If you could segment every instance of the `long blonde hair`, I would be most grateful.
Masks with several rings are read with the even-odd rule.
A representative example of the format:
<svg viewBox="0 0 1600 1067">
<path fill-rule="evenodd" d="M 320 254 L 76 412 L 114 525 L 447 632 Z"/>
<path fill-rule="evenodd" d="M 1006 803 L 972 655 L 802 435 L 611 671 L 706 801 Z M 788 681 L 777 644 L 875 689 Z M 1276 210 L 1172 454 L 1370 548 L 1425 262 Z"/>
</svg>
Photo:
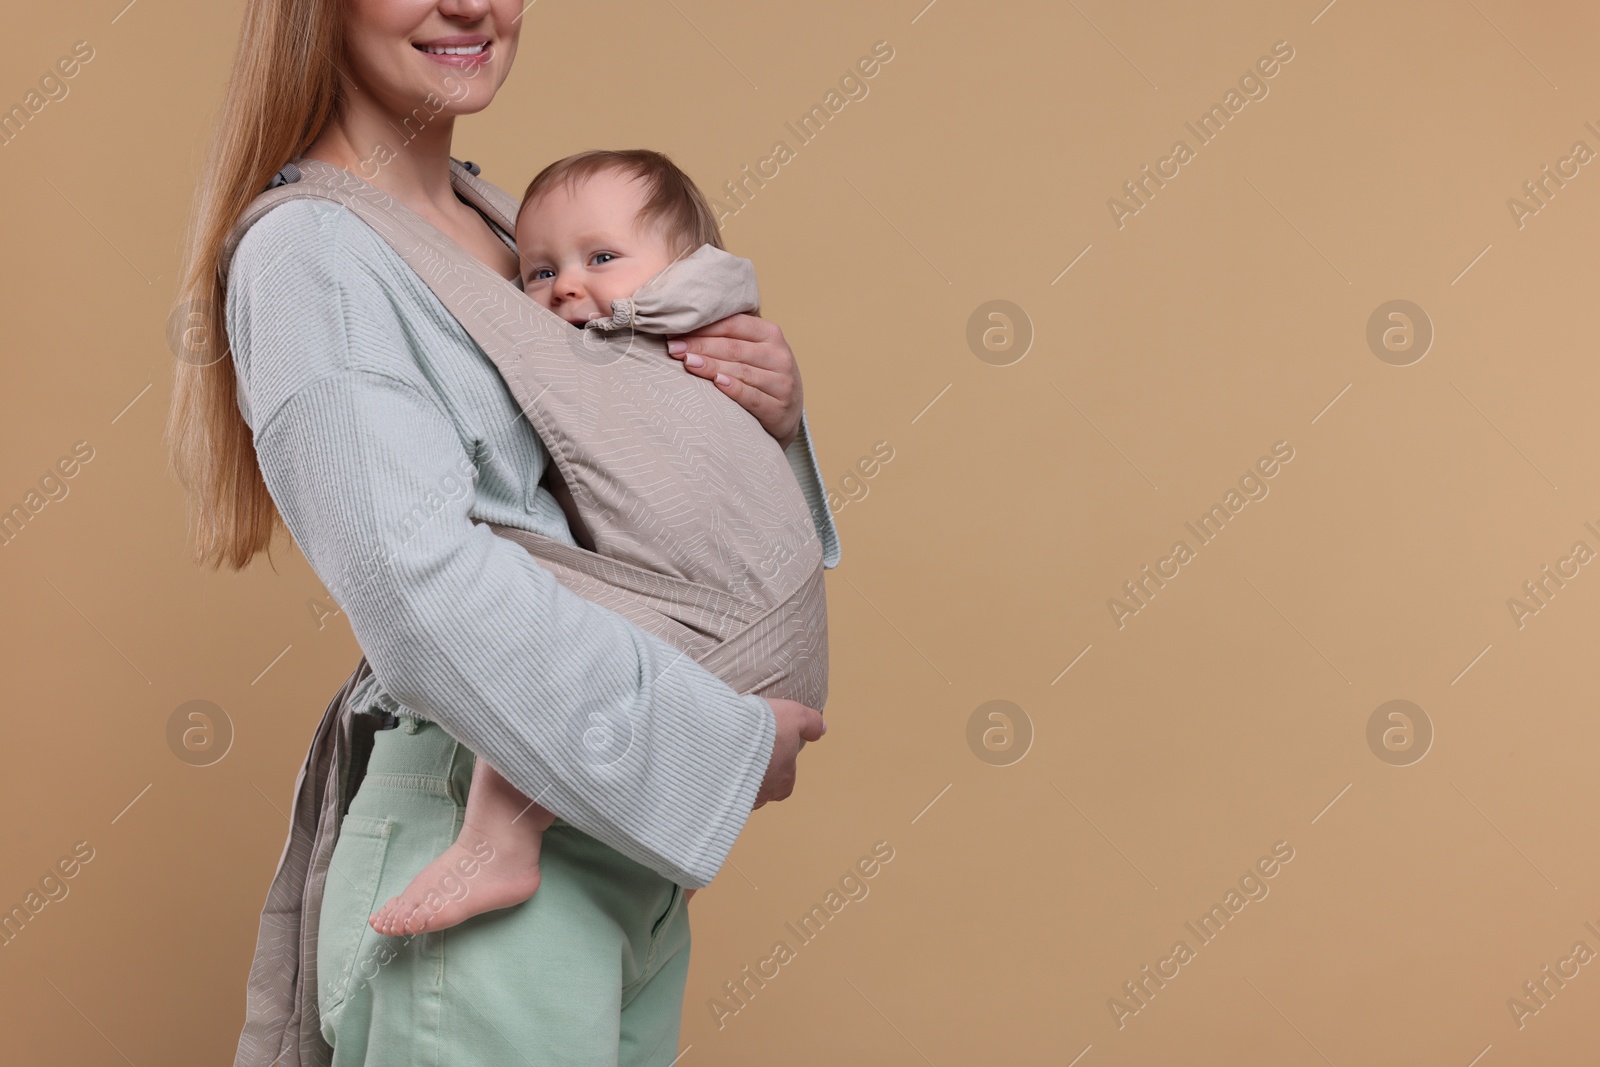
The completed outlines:
<svg viewBox="0 0 1600 1067">
<path fill-rule="evenodd" d="M 193 524 L 192 558 L 197 564 L 241 569 L 269 545 L 282 520 L 260 474 L 251 431 L 237 406 L 235 369 L 225 328 L 220 256 L 228 234 L 245 209 L 284 164 L 305 150 L 335 114 L 344 96 L 339 64 L 344 50 L 344 17 L 342 0 L 247 0 L 235 60 L 194 196 L 178 293 L 169 322 L 169 341 L 175 356 L 173 397 L 166 424 L 169 470 L 185 489 Z"/>
</svg>

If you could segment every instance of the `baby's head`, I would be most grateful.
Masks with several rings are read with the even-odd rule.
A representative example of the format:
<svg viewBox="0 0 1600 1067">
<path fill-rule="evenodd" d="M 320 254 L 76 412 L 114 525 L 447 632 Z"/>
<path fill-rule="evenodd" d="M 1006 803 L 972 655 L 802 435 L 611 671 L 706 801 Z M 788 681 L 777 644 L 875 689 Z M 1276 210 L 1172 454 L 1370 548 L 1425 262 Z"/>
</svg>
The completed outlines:
<svg viewBox="0 0 1600 1067">
<path fill-rule="evenodd" d="M 521 261 L 521 280 L 525 293 L 575 326 L 612 313 L 611 301 L 627 297 L 670 264 L 705 244 L 723 248 L 713 210 L 691 180 L 665 154 L 641 150 L 595 150 L 566 157 L 546 167 L 529 184 L 518 212 L 515 234 Z"/>
</svg>

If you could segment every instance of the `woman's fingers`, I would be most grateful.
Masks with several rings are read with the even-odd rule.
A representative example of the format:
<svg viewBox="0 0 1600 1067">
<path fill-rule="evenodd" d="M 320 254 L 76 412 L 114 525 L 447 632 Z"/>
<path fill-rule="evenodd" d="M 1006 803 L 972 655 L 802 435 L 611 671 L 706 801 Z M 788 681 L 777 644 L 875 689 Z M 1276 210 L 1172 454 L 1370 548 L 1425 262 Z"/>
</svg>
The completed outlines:
<svg viewBox="0 0 1600 1067">
<path fill-rule="evenodd" d="M 793 389 L 793 380 L 789 375 L 741 361 L 705 357 L 698 352 L 688 352 L 681 356 L 687 371 L 701 377 L 714 380 L 720 376 L 734 380 L 747 387 L 755 389 L 780 402 L 785 401 Z"/>
<path fill-rule="evenodd" d="M 701 367 L 689 367 L 690 372 L 713 381 L 719 389 L 749 411 L 770 433 L 776 428 L 779 432 L 772 434 L 782 441 L 792 430 L 788 425 L 789 405 L 774 392 L 786 390 L 787 383 L 776 382 L 771 374 L 742 364 L 724 364 L 717 361 L 703 361 Z"/>
<path fill-rule="evenodd" d="M 708 371 L 700 378 L 708 378 L 717 383 L 717 388 L 729 395 L 742 408 L 755 416 L 755 420 L 770 433 L 774 426 L 780 426 L 784 420 L 784 406 L 777 400 L 756 387 L 750 386 L 719 371 Z"/>
<path fill-rule="evenodd" d="M 799 377 L 793 354 L 776 325 L 747 313 L 726 317 L 682 337 L 668 340 L 668 352 L 676 358 L 682 359 L 690 370 L 704 377 L 711 377 L 718 371 L 757 387 L 785 402 L 798 387 Z"/>
<path fill-rule="evenodd" d="M 800 728 L 801 747 L 808 741 L 815 741 L 820 740 L 827 730 L 827 725 L 822 713 L 814 709 L 804 708 L 805 713 Z"/>
<path fill-rule="evenodd" d="M 767 700 L 773 711 L 775 730 L 774 742 L 766 774 L 751 807 L 757 809 L 770 800 L 780 801 L 791 795 L 795 784 L 797 755 L 806 742 L 818 740 L 826 733 L 827 725 L 820 712 L 792 700 L 770 696 Z"/>
<path fill-rule="evenodd" d="M 753 362 L 768 369 L 781 370 L 792 365 L 793 355 L 776 324 L 749 314 L 735 314 L 706 325 L 682 338 L 690 342 L 689 349 L 719 358 Z M 669 351 L 675 348 L 682 351 L 677 345 L 669 344 Z"/>
<path fill-rule="evenodd" d="M 684 359 L 689 356 L 698 356 L 727 363 L 736 363 L 789 378 L 794 376 L 793 357 L 782 348 L 775 348 L 771 342 L 760 342 L 718 335 L 689 334 L 669 341 L 669 351 L 675 358 Z M 695 365 L 693 360 L 688 360 L 689 367 Z"/>
<path fill-rule="evenodd" d="M 694 368 L 690 368 L 690 372 L 712 380 L 720 390 L 738 403 L 753 415 L 767 432 L 777 440 L 785 448 L 798 431 L 799 417 L 797 408 L 791 403 L 768 391 L 773 386 L 770 380 L 759 377 L 761 373 L 739 364 L 718 364 Z M 744 380 L 755 377 L 755 382 Z"/>
<path fill-rule="evenodd" d="M 718 388 L 748 410 L 781 445 L 787 447 L 798 431 L 802 401 L 798 369 L 792 353 L 777 326 L 753 315 L 743 314 L 726 317 L 683 337 L 668 340 L 668 352 L 683 361 L 688 372 L 713 381 Z"/>
<path fill-rule="evenodd" d="M 787 411 L 791 406 L 796 381 L 792 370 L 783 371 L 770 369 L 754 359 L 738 358 L 722 358 L 699 350 L 700 341 L 695 348 L 678 355 L 690 373 L 713 381 L 736 399 L 753 390 L 761 395 L 751 398 L 751 403 L 763 405 L 775 413 Z M 750 409 L 766 424 L 765 410 Z"/>
</svg>

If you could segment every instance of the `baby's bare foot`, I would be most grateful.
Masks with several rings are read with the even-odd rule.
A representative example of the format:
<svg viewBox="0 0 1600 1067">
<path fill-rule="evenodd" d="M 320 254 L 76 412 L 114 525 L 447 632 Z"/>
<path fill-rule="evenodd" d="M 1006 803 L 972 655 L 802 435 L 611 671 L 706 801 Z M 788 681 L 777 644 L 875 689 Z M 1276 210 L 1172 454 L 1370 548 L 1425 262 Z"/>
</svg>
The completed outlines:
<svg viewBox="0 0 1600 1067">
<path fill-rule="evenodd" d="M 379 933 L 394 935 L 437 931 L 449 928 L 472 916 L 522 903 L 533 895 L 540 883 L 539 857 L 542 831 L 531 832 L 520 824 L 512 840 L 493 841 L 471 826 L 464 827 L 459 838 L 422 870 L 400 894 L 390 899 L 369 918 L 369 924 Z"/>
</svg>

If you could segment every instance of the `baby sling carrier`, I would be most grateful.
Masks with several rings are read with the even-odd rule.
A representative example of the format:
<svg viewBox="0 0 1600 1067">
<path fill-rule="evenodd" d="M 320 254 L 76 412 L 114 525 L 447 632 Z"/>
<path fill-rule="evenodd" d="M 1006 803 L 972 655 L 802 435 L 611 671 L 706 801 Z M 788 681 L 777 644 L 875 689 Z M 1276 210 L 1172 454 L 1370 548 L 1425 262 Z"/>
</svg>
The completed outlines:
<svg viewBox="0 0 1600 1067">
<path fill-rule="evenodd" d="M 603 330 L 580 330 L 543 307 L 409 208 L 349 171 L 321 161 L 297 158 L 248 206 L 228 236 L 222 259 L 226 266 L 247 229 L 268 210 L 292 198 L 320 198 L 353 210 L 407 263 L 489 357 L 551 457 L 595 546 L 595 552 L 525 530 L 483 523 L 528 551 L 571 589 L 678 647 L 740 692 L 788 698 L 820 710 L 827 692 L 827 649 L 822 550 L 806 500 L 778 443 L 737 403 L 666 355 L 665 338 L 640 329 L 677 333 L 755 306 L 754 279 L 737 268 L 749 263 L 707 246 L 670 266 L 639 291 L 651 299 L 616 301 Z M 332 1052 L 320 1032 L 316 985 L 317 935 L 323 892 L 339 824 L 362 779 L 378 723 L 370 700 L 375 680 L 364 655 L 325 711 L 296 782 L 289 835 L 263 909 L 235 1067 L 327 1067 Z M 458 196 L 509 235 L 518 205 L 512 196 L 477 177 L 477 167 L 450 160 L 451 181 Z"/>
</svg>

